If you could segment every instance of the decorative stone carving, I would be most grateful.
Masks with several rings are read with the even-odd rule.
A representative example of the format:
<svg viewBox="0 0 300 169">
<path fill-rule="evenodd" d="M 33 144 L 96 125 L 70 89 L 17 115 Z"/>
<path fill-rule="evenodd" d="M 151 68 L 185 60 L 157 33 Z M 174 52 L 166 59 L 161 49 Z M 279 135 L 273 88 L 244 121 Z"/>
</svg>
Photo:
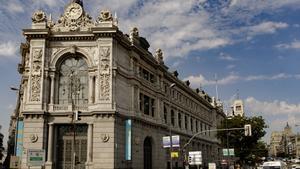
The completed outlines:
<svg viewBox="0 0 300 169">
<path fill-rule="evenodd" d="M 102 143 L 103 142 L 108 142 L 110 138 L 109 134 L 101 134 Z"/>
<path fill-rule="evenodd" d="M 104 47 L 100 48 L 100 70 L 99 68 L 100 73 L 99 77 L 100 89 L 100 100 L 109 100 L 110 96 L 110 60 L 110 47 Z"/>
<path fill-rule="evenodd" d="M 137 145 L 139 145 L 141 141 L 140 137 L 135 137 L 134 139 L 134 143 Z"/>
<path fill-rule="evenodd" d="M 100 100 L 109 100 L 110 92 L 110 81 L 109 83 L 110 77 L 109 79 L 110 75 L 106 74 L 101 74 L 100 77 Z"/>
<path fill-rule="evenodd" d="M 32 22 L 35 23 L 45 22 L 46 20 L 46 16 L 44 12 L 40 10 L 39 10 L 35 12 L 34 12 L 32 16 Z"/>
<path fill-rule="evenodd" d="M 40 90 L 41 84 L 41 80 L 42 62 L 42 49 L 35 49 L 33 50 L 32 61 L 31 78 L 31 101 L 35 101 L 36 102 L 40 101 L 40 96 L 41 88 Z"/>
<path fill-rule="evenodd" d="M 155 53 L 155 57 L 158 63 L 164 63 L 163 58 L 163 53 L 161 49 L 159 48 L 158 48 Z"/>
<path fill-rule="evenodd" d="M 94 26 L 94 22 L 93 24 L 92 19 L 88 14 L 86 14 L 82 8 L 82 6 L 77 3 L 73 2 L 67 6 L 65 10 L 64 15 L 62 15 L 58 21 L 52 28 L 53 31 L 60 31 L 64 32 L 71 31 L 77 31 L 81 30 L 82 31 L 86 31 L 90 29 L 90 28 Z"/>
<path fill-rule="evenodd" d="M 131 29 L 130 34 L 130 40 L 133 44 L 133 42 L 135 38 L 139 38 L 139 32 L 138 28 L 135 27 Z"/>
<path fill-rule="evenodd" d="M 109 64 L 110 60 L 110 48 L 108 47 L 104 47 L 100 49 L 100 57 L 101 61 L 100 70 L 101 74 L 107 74 L 111 73 L 109 72 L 110 62 Z"/>
<path fill-rule="evenodd" d="M 70 19 L 77 19 L 83 14 L 83 10 L 81 6 L 79 4 L 75 3 L 71 3 L 65 10 L 65 16 Z"/>
<path fill-rule="evenodd" d="M 36 102 L 40 101 L 40 86 L 41 82 L 40 80 L 40 76 L 36 75 L 33 75 L 31 78 L 31 101 L 36 101 Z"/>
<path fill-rule="evenodd" d="M 38 141 L 38 135 L 36 134 L 31 134 L 30 136 L 30 140 L 33 144 L 34 143 Z"/>
<path fill-rule="evenodd" d="M 108 10 L 102 10 L 99 15 L 98 18 L 98 22 L 102 22 L 113 21 L 113 18 L 111 12 Z"/>
</svg>

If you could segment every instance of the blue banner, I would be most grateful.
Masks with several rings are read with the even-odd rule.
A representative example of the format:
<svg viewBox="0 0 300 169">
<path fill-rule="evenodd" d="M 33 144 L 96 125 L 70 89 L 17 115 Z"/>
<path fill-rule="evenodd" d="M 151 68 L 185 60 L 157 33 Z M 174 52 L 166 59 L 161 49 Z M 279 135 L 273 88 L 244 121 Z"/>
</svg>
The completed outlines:
<svg viewBox="0 0 300 169">
<path fill-rule="evenodd" d="M 133 120 L 129 119 L 125 121 L 125 128 L 126 132 L 125 130 L 126 138 L 125 136 L 126 141 L 125 150 L 125 160 L 131 160 L 131 142 L 132 138 L 131 136 L 132 130 L 131 132 L 132 128 L 132 121 Z"/>
<path fill-rule="evenodd" d="M 23 134 L 24 124 L 23 120 L 18 120 L 17 125 L 16 142 L 17 140 L 16 145 L 16 156 L 21 157 L 23 152 Z"/>
</svg>

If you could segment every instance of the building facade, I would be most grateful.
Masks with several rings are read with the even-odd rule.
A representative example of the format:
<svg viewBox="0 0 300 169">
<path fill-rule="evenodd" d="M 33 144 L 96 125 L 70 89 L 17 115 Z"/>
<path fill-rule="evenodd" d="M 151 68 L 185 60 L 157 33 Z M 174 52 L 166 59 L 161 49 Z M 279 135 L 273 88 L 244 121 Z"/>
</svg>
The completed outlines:
<svg viewBox="0 0 300 169">
<path fill-rule="evenodd" d="M 296 134 L 293 133 L 292 129 L 288 123 L 287 123 L 283 130 L 284 131 L 273 131 L 271 135 L 270 144 L 269 155 L 272 157 L 288 157 L 299 158 L 300 156 L 300 136 L 298 133 Z"/>
<path fill-rule="evenodd" d="M 243 100 L 239 99 L 235 99 L 237 100 L 234 100 L 232 106 L 231 105 L 232 112 L 232 116 L 239 116 L 243 117 L 244 115 L 244 107 Z"/>
<path fill-rule="evenodd" d="M 138 28 L 133 28 L 128 35 L 122 33 L 118 28 L 118 20 L 107 10 L 100 11 L 95 22 L 84 9 L 81 1 L 74 1 L 66 5 L 65 10 L 57 22 L 53 21 L 51 17 L 47 17 L 43 11 L 36 11 L 32 17 L 32 28 L 22 30 L 27 41 L 21 45 L 22 60 L 19 66 L 19 71 L 22 76 L 20 91 L 17 134 L 21 139 L 17 142 L 16 153 L 20 158 L 21 168 L 27 168 L 32 165 L 29 159 L 30 150 L 45 150 L 46 161 L 44 167 L 48 169 L 55 168 L 60 169 L 71 168 L 75 165 L 79 168 L 112 169 L 116 168 L 153 169 L 164 169 L 170 167 L 170 148 L 163 148 L 163 136 L 178 135 L 180 147 L 172 148 L 179 153 L 179 157 L 172 159 L 172 167 L 182 167 L 184 159 L 182 147 L 195 133 L 200 134 L 186 147 L 186 151 L 202 151 L 203 165 L 207 166 L 208 162 L 220 162 L 221 147 L 214 133 L 209 131 L 215 129 L 225 116 L 221 107 L 216 104 L 204 91 L 191 89 L 188 81 L 183 82 L 178 78 L 178 72 L 169 72 L 167 67 L 164 63 L 162 50 L 158 49 L 153 55 L 148 50 L 150 45 L 145 38 L 139 36 Z"/>
</svg>

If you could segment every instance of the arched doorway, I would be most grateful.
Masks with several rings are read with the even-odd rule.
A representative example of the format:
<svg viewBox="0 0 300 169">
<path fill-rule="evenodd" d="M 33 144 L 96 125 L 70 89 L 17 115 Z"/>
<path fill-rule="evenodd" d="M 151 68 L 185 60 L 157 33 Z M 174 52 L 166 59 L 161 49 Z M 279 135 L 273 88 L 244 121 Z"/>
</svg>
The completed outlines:
<svg viewBox="0 0 300 169">
<path fill-rule="evenodd" d="M 144 141 L 144 169 L 152 169 L 152 144 L 151 139 L 150 137 L 146 137 Z"/>
</svg>

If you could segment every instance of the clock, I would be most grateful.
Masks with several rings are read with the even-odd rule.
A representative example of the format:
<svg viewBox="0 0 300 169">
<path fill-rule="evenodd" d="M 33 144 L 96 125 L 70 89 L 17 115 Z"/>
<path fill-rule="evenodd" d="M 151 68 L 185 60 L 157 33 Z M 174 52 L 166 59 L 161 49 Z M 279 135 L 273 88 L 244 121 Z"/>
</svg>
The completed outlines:
<svg viewBox="0 0 300 169">
<path fill-rule="evenodd" d="M 83 11 L 82 7 L 79 4 L 75 3 L 71 3 L 70 5 L 66 7 L 65 12 L 65 16 L 69 18 L 70 19 L 77 19 L 82 15 Z"/>
</svg>

